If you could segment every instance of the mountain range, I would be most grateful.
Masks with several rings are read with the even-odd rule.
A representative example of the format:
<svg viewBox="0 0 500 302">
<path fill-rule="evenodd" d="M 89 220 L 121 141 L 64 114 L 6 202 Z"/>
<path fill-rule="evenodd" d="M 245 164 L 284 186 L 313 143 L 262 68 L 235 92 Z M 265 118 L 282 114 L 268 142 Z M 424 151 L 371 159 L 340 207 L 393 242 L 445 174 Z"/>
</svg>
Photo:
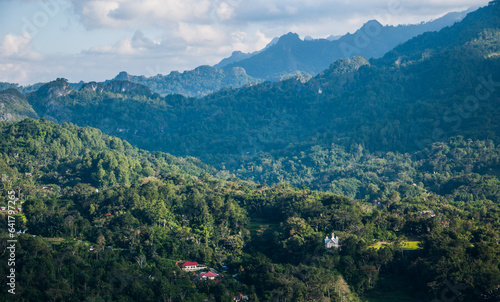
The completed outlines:
<svg viewBox="0 0 500 302">
<path fill-rule="evenodd" d="M 310 152 L 314 146 L 329 148 L 337 145 L 350 150 L 365 150 L 369 152 L 411 152 L 422 151 L 433 143 L 459 135 L 469 138 L 499 140 L 498 107 L 499 55 L 499 21 L 495 4 L 471 13 L 462 21 L 440 31 L 423 34 L 397 47 L 382 58 L 369 60 L 359 57 L 338 60 L 312 79 L 298 77 L 274 83 L 269 82 L 238 89 L 223 90 L 198 99 L 174 95 L 162 96 L 113 88 L 122 85 L 119 81 L 106 84 L 110 86 L 98 90 L 86 89 L 75 90 L 63 79 L 48 84 L 26 97 L 38 115 L 60 123 L 71 122 L 79 125 L 96 127 L 111 135 L 115 135 L 143 148 L 168 152 L 179 156 L 191 155 L 230 173 L 261 181 L 278 182 L 281 178 L 291 181 L 292 176 L 284 176 L 274 165 L 263 164 L 284 158 L 293 162 L 297 153 Z M 315 177 L 310 178 L 309 183 L 322 187 Z M 324 187 L 330 183 L 327 176 Z"/>
<path fill-rule="evenodd" d="M 368 22 L 353 34 L 347 34 L 334 39 L 314 39 L 310 38 L 301 40 L 297 34 L 291 33 L 273 39 L 264 49 L 248 54 L 237 51 L 214 66 L 202 66 L 181 73 L 174 71 L 167 75 L 159 74 L 151 77 L 130 75 L 123 71 L 112 80 L 125 80 L 145 85 L 153 91 L 163 96 L 169 94 L 179 94 L 190 97 L 201 97 L 225 88 L 236 88 L 261 82 L 268 80 L 273 81 L 284 79 L 299 75 L 313 76 L 325 69 L 334 61 L 341 58 L 351 58 L 355 56 L 363 56 L 367 58 L 379 58 L 399 44 L 425 32 L 439 30 L 461 20 L 474 9 L 470 9 L 466 11 L 449 13 L 435 20 L 412 25 L 384 26 L 374 20 Z"/>
<path fill-rule="evenodd" d="M 307 39 L 301 40 L 297 34 L 289 33 L 275 40 L 263 50 L 249 54 L 244 54 L 235 51 L 232 56 L 219 62 L 215 67 L 222 68 L 243 67 L 250 76 L 267 80 L 277 80 L 299 74 L 314 76 L 321 71 L 327 68 L 330 64 L 338 59 L 344 58 L 349 59 L 355 56 L 363 56 L 369 59 L 381 57 L 398 45 L 425 32 L 438 31 L 460 21 L 470 12 L 475 9 L 470 9 L 466 11 L 450 13 L 435 20 L 412 25 L 384 26 L 375 20 L 368 21 L 358 30 L 352 34 L 349 33 L 334 40 L 326 39 Z"/>
<path fill-rule="evenodd" d="M 265 81 L 275 81 L 297 76 L 313 76 L 329 66 L 334 61 L 341 58 L 351 58 L 355 56 L 363 56 L 367 58 L 375 58 L 380 57 L 396 46 L 424 32 L 437 31 L 463 19 L 473 8 L 466 11 L 449 13 L 435 20 L 412 25 L 384 26 L 375 20 L 369 21 L 353 34 L 322 39 L 314 39 L 310 37 L 302 41 L 296 33 L 289 33 L 280 37 L 275 37 L 264 49 L 251 53 L 233 52 L 231 56 L 222 60 L 214 66 L 200 66 L 192 70 L 181 72 L 174 71 L 167 75 L 158 74 L 151 77 L 131 75 L 124 71 L 111 80 L 107 80 L 103 83 L 115 80 L 122 81 L 128 81 L 148 86 L 153 92 L 164 96 L 168 94 L 179 94 L 189 97 L 202 97 L 225 88 L 236 88 L 251 85 Z M 0 90 L 15 88 L 24 94 L 36 91 L 45 83 L 39 83 L 25 86 L 9 83 L 0 83 Z M 75 89 L 79 89 L 84 83 L 69 83 Z"/>
</svg>

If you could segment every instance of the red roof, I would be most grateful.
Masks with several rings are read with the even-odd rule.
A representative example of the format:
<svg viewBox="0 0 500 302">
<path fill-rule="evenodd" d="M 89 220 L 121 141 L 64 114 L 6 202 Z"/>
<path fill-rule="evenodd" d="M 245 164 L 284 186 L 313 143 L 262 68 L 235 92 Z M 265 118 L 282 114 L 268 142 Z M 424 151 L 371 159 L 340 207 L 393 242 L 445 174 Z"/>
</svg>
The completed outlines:
<svg viewBox="0 0 500 302">
<path fill-rule="evenodd" d="M 202 277 L 204 276 L 207 277 L 215 277 L 219 276 L 215 273 L 211 272 L 206 272 L 208 273 L 204 273 L 199 276 Z"/>
<path fill-rule="evenodd" d="M 178 264 L 179 267 L 193 266 L 197 266 L 198 264 L 197 262 L 193 262 L 185 261 L 187 262 L 179 263 Z"/>
</svg>

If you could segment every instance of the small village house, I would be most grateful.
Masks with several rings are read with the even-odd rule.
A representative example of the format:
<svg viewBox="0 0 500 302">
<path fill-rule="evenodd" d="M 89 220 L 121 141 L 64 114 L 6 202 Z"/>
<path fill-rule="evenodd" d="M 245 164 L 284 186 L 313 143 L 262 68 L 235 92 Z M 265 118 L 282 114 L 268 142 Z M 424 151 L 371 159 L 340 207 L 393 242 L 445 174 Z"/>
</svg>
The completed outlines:
<svg viewBox="0 0 500 302">
<path fill-rule="evenodd" d="M 243 301 L 247 301 L 249 300 L 248 296 L 242 295 L 240 292 L 238 295 L 233 297 L 233 301 L 239 302 Z"/>
<path fill-rule="evenodd" d="M 205 279 L 214 280 L 218 275 L 218 274 L 211 272 L 208 272 L 200 274 L 200 279 L 207 280 Z"/>
<path fill-rule="evenodd" d="M 337 235 L 336 238 L 333 232 L 331 240 L 328 236 L 326 236 L 325 241 L 325 248 L 328 249 L 334 248 L 337 249 L 340 247 L 339 242 L 339 238 Z"/>
<path fill-rule="evenodd" d="M 199 265 L 197 262 L 193 262 L 187 261 L 186 262 L 176 263 L 182 270 L 187 271 L 195 271 L 203 269 L 206 269 L 207 267 L 203 265 Z"/>
</svg>

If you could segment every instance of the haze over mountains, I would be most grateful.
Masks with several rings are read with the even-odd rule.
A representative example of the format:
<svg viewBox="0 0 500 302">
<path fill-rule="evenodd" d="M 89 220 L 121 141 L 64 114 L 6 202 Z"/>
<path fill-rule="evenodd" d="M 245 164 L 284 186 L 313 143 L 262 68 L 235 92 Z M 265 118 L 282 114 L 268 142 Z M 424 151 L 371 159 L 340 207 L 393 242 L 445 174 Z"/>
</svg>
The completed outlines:
<svg viewBox="0 0 500 302">
<path fill-rule="evenodd" d="M 145 85 L 161 95 L 172 94 L 180 94 L 187 96 L 200 97 L 217 91 L 223 88 L 236 88 L 268 80 L 274 81 L 299 75 L 313 76 L 325 69 L 334 61 L 341 58 L 351 58 L 355 56 L 363 56 L 367 58 L 379 58 L 399 44 L 425 32 L 439 30 L 463 19 L 471 10 L 449 13 L 442 17 L 432 21 L 413 25 L 383 26 L 377 21 L 373 20 L 368 22 L 353 34 L 347 34 L 336 39 L 313 39 L 301 40 L 297 34 L 290 33 L 274 39 L 262 50 L 252 53 L 245 54 L 237 50 L 231 55 L 212 67 L 206 66 L 201 66 L 193 70 L 180 73 L 175 71 L 167 75 L 158 75 L 150 77 L 129 75 L 125 72 L 120 73 L 114 80 L 127 80 Z"/>
<path fill-rule="evenodd" d="M 353 34 L 349 33 L 335 40 L 321 39 L 315 39 L 301 40 L 297 34 L 289 33 L 281 37 L 272 45 L 261 51 L 251 54 L 243 55 L 237 52 L 227 59 L 223 60 L 214 67 L 220 68 L 243 67 L 250 76 L 267 80 L 278 80 L 296 74 L 303 74 L 313 76 L 325 69 L 333 62 L 341 58 L 349 59 L 355 56 L 363 56 L 369 59 L 381 57 L 390 50 L 402 43 L 425 32 L 436 31 L 462 20 L 469 11 L 450 13 L 436 20 L 414 25 L 384 26 L 375 20 L 369 21 Z"/>
<path fill-rule="evenodd" d="M 374 20 L 368 22 L 353 34 L 347 34 L 336 38 L 318 39 L 309 38 L 301 40 L 297 34 L 291 33 L 275 38 L 262 50 L 247 54 L 237 51 L 214 66 L 200 66 L 194 69 L 182 72 L 172 72 L 167 75 L 141 76 L 131 75 L 123 71 L 112 80 L 129 81 L 147 86 L 153 91 L 163 96 L 169 94 L 179 94 L 190 97 L 201 97 L 225 88 L 237 88 L 265 81 L 276 81 L 299 75 L 310 77 L 325 69 L 334 61 L 341 58 L 351 58 L 355 56 L 363 56 L 367 58 L 379 58 L 399 44 L 425 32 L 439 30 L 461 20 L 473 9 L 461 12 L 453 12 L 435 20 L 414 25 L 382 26 L 378 21 Z M 21 87 L 15 84 L 0 83 L 0 89 L 15 88 L 25 93 L 36 91 L 42 84 L 38 84 Z M 71 85 L 79 90 L 83 83 L 75 83 Z"/>
</svg>

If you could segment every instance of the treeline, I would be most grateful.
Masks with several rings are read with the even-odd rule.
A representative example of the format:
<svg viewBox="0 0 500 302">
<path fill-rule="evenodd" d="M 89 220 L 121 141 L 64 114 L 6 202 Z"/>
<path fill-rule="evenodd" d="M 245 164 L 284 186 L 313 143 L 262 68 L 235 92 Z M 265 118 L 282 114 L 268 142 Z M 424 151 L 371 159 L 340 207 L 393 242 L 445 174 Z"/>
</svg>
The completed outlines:
<svg viewBox="0 0 500 302">
<path fill-rule="evenodd" d="M 287 181 L 298 187 L 305 185 L 313 189 L 328 191 L 347 196 L 353 199 L 363 199 L 367 201 L 379 201 L 388 199 L 392 195 L 397 193 L 402 196 L 418 195 L 428 191 L 443 195 L 457 202 L 488 199 L 498 203 L 500 196 L 498 190 L 498 177 L 500 170 L 500 149 L 491 141 L 465 139 L 459 135 L 444 142 L 434 143 L 422 151 L 411 153 L 371 153 L 358 144 L 347 150 L 343 146 L 335 145 L 325 148 L 318 145 L 302 151 L 296 149 L 286 150 L 275 154 L 265 153 L 246 157 L 239 162 L 234 163 L 233 169 L 239 177 L 261 183 L 271 184 Z M 225 176 L 224 172 L 219 172 L 219 176 Z"/>
</svg>

